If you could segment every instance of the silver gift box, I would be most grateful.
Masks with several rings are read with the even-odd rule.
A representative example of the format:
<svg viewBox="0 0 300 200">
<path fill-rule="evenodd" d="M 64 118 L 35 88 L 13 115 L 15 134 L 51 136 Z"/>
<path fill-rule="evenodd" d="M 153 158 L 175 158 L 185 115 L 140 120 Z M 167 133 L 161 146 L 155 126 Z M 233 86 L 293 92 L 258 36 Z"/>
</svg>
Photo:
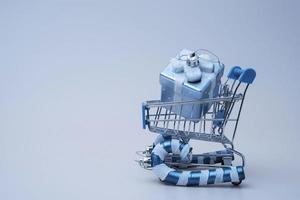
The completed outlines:
<svg viewBox="0 0 300 200">
<path fill-rule="evenodd" d="M 182 50 L 178 56 L 172 59 L 166 68 L 160 73 L 161 95 L 161 101 L 164 102 L 185 101 L 192 100 L 196 100 L 208 98 L 212 98 L 218 96 L 219 89 L 221 82 L 221 78 L 224 72 L 224 64 L 217 62 L 210 62 L 200 63 L 201 77 L 200 81 L 191 83 L 186 80 L 186 75 L 184 70 L 183 71 L 178 68 L 182 67 L 184 69 L 188 67 L 186 62 L 179 59 L 184 54 L 192 53 L 192 51 L 186 50 Z M 208 104 L 203 105 L 195 104 L 185 105 L 181 107 L 179 106 L 172 106 L 172 108 L 168 107 L 167 109 L 172 109 L 171 112 L 175 113 L 185 118 L 190 119 L 200 119 L 202 114 L 205 114 L 210 108 L 211 104 Z"/>
</svg>

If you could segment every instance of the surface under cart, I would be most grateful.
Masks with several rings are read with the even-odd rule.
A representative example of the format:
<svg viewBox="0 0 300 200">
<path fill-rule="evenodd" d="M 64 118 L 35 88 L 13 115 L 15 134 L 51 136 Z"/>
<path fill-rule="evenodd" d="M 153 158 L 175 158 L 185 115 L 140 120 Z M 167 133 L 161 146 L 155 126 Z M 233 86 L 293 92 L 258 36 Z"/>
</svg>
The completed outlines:
<svg viewBox="0 0 300 200">
<path fill-rule="evenodd" d="M 150 132 L 158 133 L 158 136 L 152 145 L 148 146 L 145 151 L 136 152 L 143 157 L 137 161 L 143 168 L 153 170 L 160 180 L 166 183 L 175 185 L 194 186 L 230 182 L 235 185 L 239 185 L 245 178 L 244 168 L 245 166 L 245 158 L 243 154 L 236 150 L 233 143 L 236 134 L 241 112 L 249 85 L 253 83 L 256 75 L 255 71 L 251 68 L 243 69 L 239 67 L 233 67 L 228 74 L 226 82 L 220 86 L 218 97 L 189 101 L 167 102 L 162 102 L 158 100 L 151 101 L 147 101 L 142 104 L 142 120 L 144 129 L 148 128 Z M 190 139 L 219 143 L 223 146 L 223 150 L 199 154 L 192 154 L 192 148 L 189 143 Z M 181 110 L 188 106 L 193 112 L 193 108 L 201 106 L 201 113 L 198 118 L 186 117 L 181 117 Z M 232 160 L 236 160 L 239 164 L 234 165 Z"/>
</svg>

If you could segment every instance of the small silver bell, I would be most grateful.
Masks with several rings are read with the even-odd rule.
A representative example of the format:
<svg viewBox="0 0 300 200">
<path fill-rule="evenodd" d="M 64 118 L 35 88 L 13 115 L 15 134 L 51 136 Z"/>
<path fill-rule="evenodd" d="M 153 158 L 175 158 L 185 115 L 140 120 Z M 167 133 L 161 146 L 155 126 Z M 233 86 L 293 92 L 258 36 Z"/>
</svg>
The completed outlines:
<svg viewBox="0 0 300 200">
<path fill-rule="evenodd" d="M 186 61 L 187 65 L 191 67 L 197 67 L 199 64 L 199 59 L 198 55 L 194 52 L 192 53 L 187 56 L 187 60 Z"/>
</svg>

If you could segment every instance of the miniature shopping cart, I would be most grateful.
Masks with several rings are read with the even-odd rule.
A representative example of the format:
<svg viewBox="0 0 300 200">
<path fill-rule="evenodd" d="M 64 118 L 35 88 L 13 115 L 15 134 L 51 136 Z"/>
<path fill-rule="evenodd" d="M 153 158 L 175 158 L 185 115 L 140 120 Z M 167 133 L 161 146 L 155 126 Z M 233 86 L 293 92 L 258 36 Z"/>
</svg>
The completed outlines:
<svg viewBox="0 0 300 200">
<path fill-rule="evenodd" d="M 225 83 L 220 85 L 218 95 L 213 98 L 207 98 L 199 100 L 168 102 L 164 102 L 157 100 L 151 101 L 147 101 L 142 104 L 142 120 L 144 129 L 148 128 L 152 132 L 159 134 L 157 138 L 153 144 L 147 147 L 145 151 L 136 152 L 143 157 L 137 161 L 144 168 L 153 170 L 160 180 L 166 183 L 175 185 L 194 186 L 230 182 L 235 185 L 239 185 L 245 178 L 244 168 L 245 164 L 245 156 L 234 148 L 234 141 L 239 121 L 247 90 L 250 84 L 252 84 L 256 75 L 255 70 L 250 68 L 242 69 L 236 66 L 231 69 L 228 75 Z M 192 154 L 192 148 L 189 144 L 190 139 L 218 143 L 224 147 L 223 150 L 200 154 Z M 198 118 L 182 116 L 180 112 L 188 106 L 191 110 L 201 107 L 201 113 Z M 232 164 L 238 161 L 240 164 L 236 165 Z"/>
</svg>

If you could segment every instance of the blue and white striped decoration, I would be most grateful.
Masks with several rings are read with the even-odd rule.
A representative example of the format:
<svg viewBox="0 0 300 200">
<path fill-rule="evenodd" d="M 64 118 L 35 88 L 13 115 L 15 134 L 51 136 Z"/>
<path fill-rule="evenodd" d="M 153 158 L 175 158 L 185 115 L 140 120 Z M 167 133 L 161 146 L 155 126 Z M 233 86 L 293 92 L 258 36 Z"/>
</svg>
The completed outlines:
<svg viewBox="0 0 300 200">
<path fill-rule="evenodd" d="M 160 180 L 170 184 L 176 185 L 189 186 L 198 186 L 210 184 L 229 182 L 237 183 L 245 179 L 244 170 L 242 166 L 232 167 L 221 167 L 214 169 L 210 169 L 195 171 L 186 171 L 176 170 L 169 167 L 164 163 L 165 158 L 169 153 L 178 154 L 180 155 L 180 159 L 184 160 L 190 155 L 191 149 L 190 144 L 185 144 L 176 139 L 169 139 L 155 145 L 151 155 L 152 168 L 154 173 L 158 176 Z"/>
<path fill-rule="evenodd" d="M 231 157 L 232 160 L 234 160 L 234 157 L 232 152 L 225 150 L 220 150 L 222 151 L 217 151 L 200 154 L 196 155 L 192 155 L 192 158 L 190 163 L 197 164 L 214 164 L 221 163 L 223 160 L 224 155 L 228 156 L 226 157 Z M 175 163 L 179 163 L 181 162 L 181 158 L 179 156 L 175 156 L 173 155 L 171 159 L 171 161 Z"/>
<path fill-rule="evenodd" d="M 215 151 L 201 154 L 196 155 L 192 155 L 191 162 L 189 163 L 198 164 L 214 164 L 221 163 L 223 160 L 224 155 L 229 155 L 234 161 L 234 156 L 232 152 L 228 150 L 224 149 L 226 150 Z M 173 137 L 169 136 L 158 135 L 156 139 L 153 144 L 156 145 L 167 140 L 171 140 L 172 138 Z M 181 158 L 177 156 L 172 156 L 172 162 L 181 162 Z"/>
</svg>

